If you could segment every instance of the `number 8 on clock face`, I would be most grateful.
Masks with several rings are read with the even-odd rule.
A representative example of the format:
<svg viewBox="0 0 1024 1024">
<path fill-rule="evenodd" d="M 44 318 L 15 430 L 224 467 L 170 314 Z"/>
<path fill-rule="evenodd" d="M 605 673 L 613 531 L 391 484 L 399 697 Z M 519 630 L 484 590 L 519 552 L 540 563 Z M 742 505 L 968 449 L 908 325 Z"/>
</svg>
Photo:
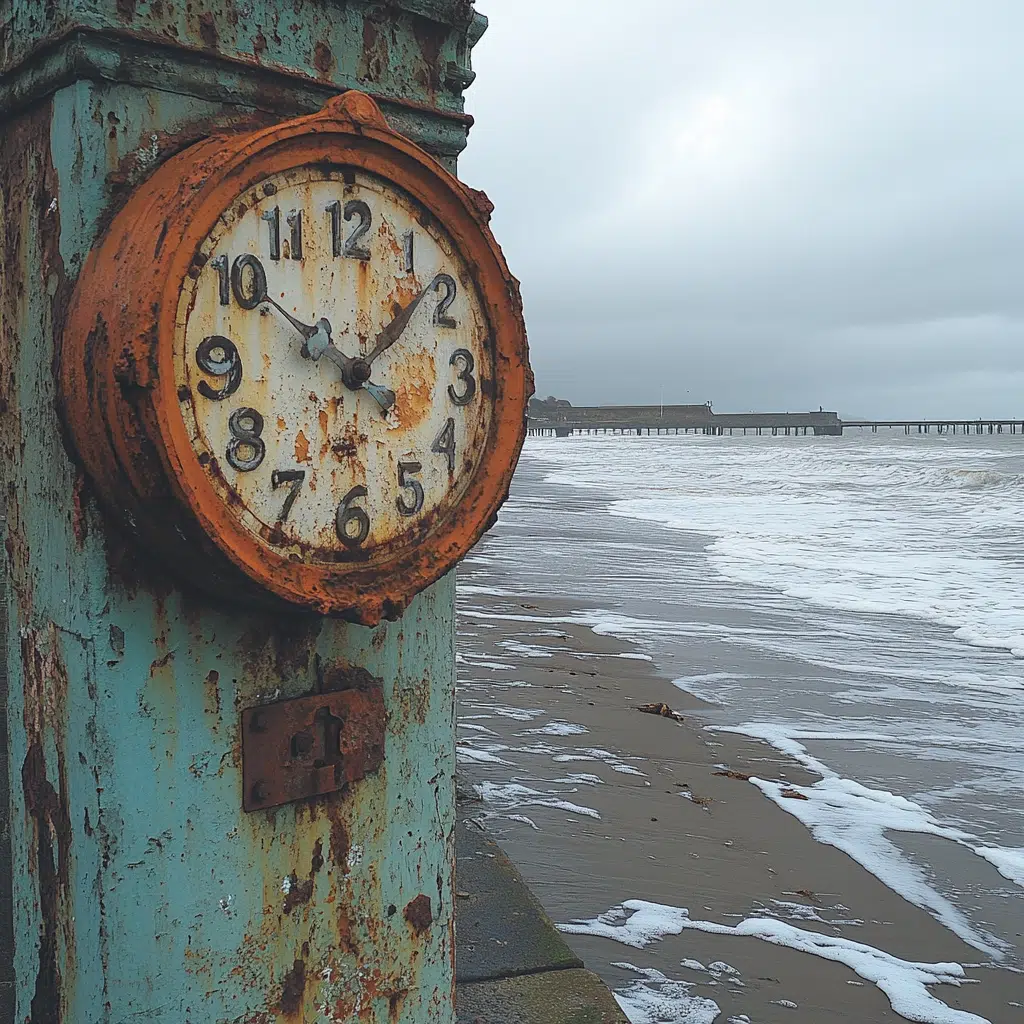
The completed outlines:
<svg viewBox="0 0 1024 1024">
<path fill-rule="evenodd" d="M 204 271 L 187 281 L 179 301 L 173 363 L 181 409 L 197 458 L 244 528 L 263 544 L 292 559 L 312 563 L 369 560 L 421 541 L 434 521 L 455 508 L 484 457 L 492 407 L 483 395 L 495 373 L 488 320 L 469 269 L 444 228 L 401 188 L 370 172 L 306 166 L 267 177 L 224 212 L 202 245 Z"/>
</svg>

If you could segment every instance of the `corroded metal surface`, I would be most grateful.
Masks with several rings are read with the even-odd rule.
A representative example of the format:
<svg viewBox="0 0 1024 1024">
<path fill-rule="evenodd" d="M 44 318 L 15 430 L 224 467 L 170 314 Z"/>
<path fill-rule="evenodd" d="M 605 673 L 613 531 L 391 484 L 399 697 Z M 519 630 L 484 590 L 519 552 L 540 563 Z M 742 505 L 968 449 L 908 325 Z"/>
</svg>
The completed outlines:
<svg viewBox="0 0 1024 1024">
<path fill-rule="evenodd" d="M 464 147 L 472 119 L 463 113 L 462 91 L 474 78 L 469 54 L 488 24 L 467 0 L 395 0 L 386 4 L 371 0 L 290 0 L 226 0 L 215 5 L 179 0 L 65 0 L 46 4 L 30 0 L 0 0 L 0 114 L 16 112 L 74 81 L 119 82 L 289 116 L 318 109 L 338 89 L 361 88 L 379 99 L 393 125 L 454 167 L 454 159 Z"/>
<path fill-rule="evenodd" d="M 38 55 L 42 46 L 50 46 L 75 33 L 141 41 L 153 49 L 171 47 L 258 68 L 276 69 L 345 87 L 377 85 L 384 94 L 409 102 L 461 111 L 466 76 L 471 78 L 468 52 L 481 31 L 470 0 L 402 0 L 385 4 L 370 0 L 293 0 L 285 6 L 275 0 L 224 0 L 216 5 L 170 0 L 67 0 L 45 4 L 28 0 L 4 0 L 0 10 L 0 70 L 8 72 Z"/>
<path fill-rule="evenodd" d="M 228 600 L 266 603 L 268 596 L 372 625 L 382 617 L 396 617 L 413 594 L 437 579 L 474 545 L 504 502 L 525 432 L 525 409 L 532 387 L 516 280 L 511 277 L 487 224 L 490 206 L 436 164 L 426 154 L 390 130 L 373 101 L 356 91 L 330 102 L 321 114 L 242 136 L 212 137 L 171 158 L 134 193 L 87 259 L 68 313 L 60 360 L 65 427 L 102 498 L 121 527 L 181 576 Z M 215 259 L 228 258 L 217 249 L 217 224 L 251 222 L 250 247 L 279 182 L 295 166 L 328 176 L 321 199 L 333 189 L 333 176 L 389 181 L 420 208 L 420 222 L 440 223 L 433 240 L 422 231 L 423 248 L 449 246 L 451 273 L 460 275 L 471 298 L 462 306 L 467 331 L 443 347 L 429 317 L 410 361 L 434 357 L 433 365 L 396 365 L 394 415 L 382 418 L 361 395 L 367 414 L 376 417 L 371 428 L 347 409 L 331 411 L 327 391 L 296 356 L 293 361 L 308 382 L 266 423 L 275 406 L 267 388 L 281 389 L 293 378 L 281 372 L 272 354 L 279 350 L 280 323 L 260 328 L 246 347 L 247 365 L 256 364 L 255 391 L 228 373 L 219 374 L 225 391 L 237 387 L 268 412 L 234 425 L 208 402 L 196 404 L 195 390 L 209 397 L 215 378 L 211 373 L 189 375 L 181 332 L 193 347 L 207 328 L 227 331 L 225 315 L 200 306 L 191 282 L 204 278 L 204 297 L 218 306 Z M 260 483 L 267 471 L 300 468 L 312 445 L 325 453 L 316 465 L 332 466 L 322 501 L 303 499 L 311 514 L 306 530 L 276 524 L 228 468 L 227 427 L 244 441 L 248 460 L 258 442 L 279 460 L 248 479 Z M 355 428 L 352 452 L 373 451 L 375 443 L 392 463 L 414 458 L 435 497 L 407 524 L 386 493 L 366 494 L 371 466 L 361 459 L 365 478 L 334 453 L 341 429 Z M 356 306 L 329 295 L 336 273 L 330 260 L 296 295 L 282 288 L 281 270 L 273 270 L 275 291 L 309 323 L 313 310 L 329 310 L 337 323 L 348 311 L 355 347 L 360 327 Z M 437 290 L 435 321 L 445 311 L 436 278 L 386 274 L 377 286 L 360 259 L 356 292 L 360 309 L 409 304 L 408 295 Z M 347 487 L 358 488 L 371 513 L 384 523 L 368 543 L 347 551 L 340 524 L 333 547 L 323 546 L 337 521 L 330 516 L 333 484 L 335 504 Z M 445 389 L 459 383 L 459 366 L 478 363 L 479 412 L 456 409 Z M 447 416 L 457 441 L 444 445 L 438 428 Z M 226 285 L 240 306 L 237 263 Z M 378 467 L 378 483 L 395 477 L 396 463 Z M 210 350 L 223 360 L 225 340 Z"/>
<path fill-rule="evenodd" d="M 491 330 L 471 274 L 454 244 L 427 209 L 376 175 L 320 165 L 272 176 L 222 216 L 200 251 L 207 259 L 203 275 L 185 279 L 173 345 L 176 390 L 198 458 L 218 467 L 213 482 L 224 502 L 233 504 L 244 525 L 290 558 L 324 561 L 370 558 L 386 544 L 423 544 L 433 524 L 462 504 L 468 484 L 488 453 L 491 402 L 495 397 Z M 399 307 L 413 312 L 399 338 L 372 362 L 373 380 L 393 391 L 394 402 L 386 412 L 367 390 L 346 388 L 343 371 L 324 354 L 303 356 L 303 335 L 269 304 L 246 310 L 234 299 L 228 261 L 242 259 L 268 281 L 270 297 L 290 315 L 311 325 L 326 317 L 333 326 L 329 354 L 351 357 L 369 354 L 375 337 Z M 232 442 L 231 411 L 247 407 L 261 412 L 257 466 L 241 472 L 224 457 Z M 369 488 L 359 505 L 367 516 L 366 538 L 355 548 L 346 547 L 336 530 L 337 501 L 354 487 Z M 446 391 L 460 383 L 451 361 L 457 357 L 473 365 L 471 400 L 459 405 Z M 199 365 L 196 354 L 211 336 L 230 344 L 231 361 Z M 457 465 L 431 449 L 450 417 Z M 453 275 L 449 327 L 437 326 L 438 311 L 449 299 L 438 275 Z M 398 486 L 402 464 L 417 486 Z M 349 244 L 356 256 L 333 252 L 335 231 L 339 251 Z M 274 488 L 273 472 L 290 474 Z M 220 283 L 227 284 L 228 303 L 221 302 Z M 294 494 L 285 517 L 282 496 Z M 366 229 L 358 243 L 345 240 Z"/>
<path fill-rule="evenodd" d="M 453 581 L 446 577 L 413 600 L 402 619 L 373 629 L 320 618 L 290 618 L 254 610 L 239 615 L 192 591 L 179 591 L 145 554 L 106 527 L 89 482 L 62 445 L 53 365 L 70 292 L 88 253 L 132 188 L 172 154 L 217 130 L 267 124 L 265 111 L 295 111 L 358 79 L 366 47 L 361 36 L 331 50 L 337 66 L 320 78 L 312 35 L 279 29 L 271 71 L 220 51 L 232 31 L 226 7 L 164 0 L 162 17 L 187 18 L 180 39 L 141 32 L 158 3 L 0 2 L 6 61 L 17 46 L 33 56 L 0 81 L 0 110 L 20 112 L 4 122 L 0 167 L 0 494 L 9 603 L 0 626 L 7 640 L 6 754 L 12 866 L 14 1020 L 21 1024 L 114 1024 L 143 1019 L 161 1024 L 449 1021 L 452 1013 Z M 244 708 L 331 691 L 331 665 L 358 664 L 383 681 L 387 757 L 378 770 L 339 792 L 244 815 L 240 715 Z M 413 0 L 394 19 L 374 90 L 392 96 L 422 139 L 465 141 L 460 96 L 451 95 L 452 118 L 436 116 L 446 98 L 415 82 L 423 63 L 405 58 L 423 47 L 411 31 Z M 249 10 L 327 11 L 340 24 L 358 9 L 386 16 L 384 6 L 267 2 Z M 455 28 L 431 62 L 429 81 L 442 81 L 447 53 L 469 30 Z M 428 900 L 432 923 L 419 931 L 404 913 Z M 106 31 L 119 12 L 133 19 L 126 34 Z M 70 24 L 84 10 L 92 21 L 82 28 Z"/>
</svg>

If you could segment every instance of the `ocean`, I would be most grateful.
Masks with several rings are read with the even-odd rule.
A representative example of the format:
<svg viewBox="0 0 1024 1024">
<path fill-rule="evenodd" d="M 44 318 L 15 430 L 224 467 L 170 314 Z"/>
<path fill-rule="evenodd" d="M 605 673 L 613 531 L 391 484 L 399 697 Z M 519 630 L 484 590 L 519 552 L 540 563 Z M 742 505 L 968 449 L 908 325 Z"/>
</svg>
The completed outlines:
<svg viewBox="0 0 1024 1024">
<path fill-rule="evenodd" d="M 723 730 L 765 740 L 821 776 L 801 800 L 781 799 L 776 783 L 759 783 L 765 797 L 800 819 L 818 841 L 837 847 L 990 959 L 1019 966 L 1024 948 L 1024 485 L 1024 437 L 905 435 L 896 432 L 828 437 L 583 436 L 528 439 L 511 496 L 496 527 L 459 569 L 462 607 L 478 592 L 551 595 L 575 604 L 592 630 L 635 643 L 665 677 L 667 702 L 675 685 L 707 702 L 700 720 L 708 736 Z"/>
</svg>

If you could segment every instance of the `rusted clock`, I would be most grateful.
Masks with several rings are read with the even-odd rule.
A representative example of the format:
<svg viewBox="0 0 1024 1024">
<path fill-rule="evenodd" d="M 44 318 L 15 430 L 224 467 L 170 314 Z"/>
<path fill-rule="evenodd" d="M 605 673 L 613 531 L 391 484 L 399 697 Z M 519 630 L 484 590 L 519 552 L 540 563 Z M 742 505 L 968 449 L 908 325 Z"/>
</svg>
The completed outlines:
<svg viewBox="0 0 1024 1024">
<path fill-rule="evenodd" d="M 128 200 L 83 268 L 69 312 L 61 351 L 61 377 L 66 428 L 103 501 L 148 548 L 209 592 L 257 601 L 281 601 L 370 623 L 398 614 L 413 595 L 447 571 L 479 539 L 505 498 L 524 433 L 526 402 L 532 390 L 518 289 L 488 228 L 489 205 L 387 125 L 371 98 L 353 91 L 329 103 L 322 113 L 254 133 L 210 138 L 171 158 Z"/>
</svg>

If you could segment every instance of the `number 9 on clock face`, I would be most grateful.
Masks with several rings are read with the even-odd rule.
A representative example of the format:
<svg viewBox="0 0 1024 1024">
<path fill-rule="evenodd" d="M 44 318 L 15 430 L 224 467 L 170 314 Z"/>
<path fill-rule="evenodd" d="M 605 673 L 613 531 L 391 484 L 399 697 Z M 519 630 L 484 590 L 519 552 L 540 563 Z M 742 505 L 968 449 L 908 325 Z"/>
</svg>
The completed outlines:
<svg viewBox="0 0 1024 1024">
<path fill-rule="evenodd" d="M 195 456 L 244 529 L 281 556 L 304 562 L 374 561 L 419 543 L 457 506 L 481 466 L 491 422 L 494 368 L 490 326 L 470 269 L 445 231 L 410 195 L 384 178 L 365 171 L 302 166 L 265 178 L 225 210 L 201 246 L 201 272 L 188 279 L 181 293 L 172 352 L 178 397 Z"/>
</svg>

